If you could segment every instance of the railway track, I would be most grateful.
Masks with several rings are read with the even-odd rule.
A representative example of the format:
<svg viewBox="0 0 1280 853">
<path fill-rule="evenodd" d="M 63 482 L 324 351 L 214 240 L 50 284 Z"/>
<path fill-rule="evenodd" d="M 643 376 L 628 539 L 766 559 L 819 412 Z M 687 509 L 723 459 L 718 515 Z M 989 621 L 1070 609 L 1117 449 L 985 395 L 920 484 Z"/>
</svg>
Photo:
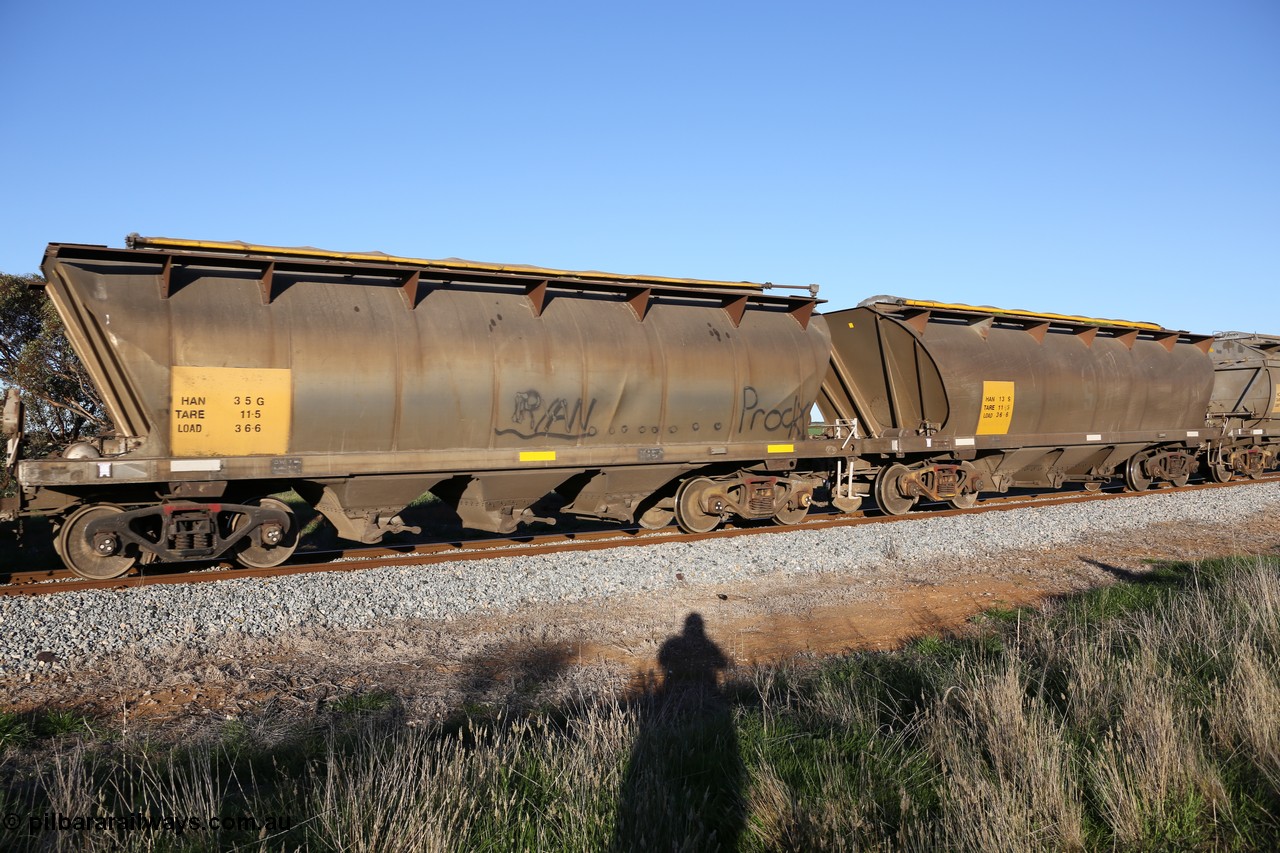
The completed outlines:
<svg viewBox="0 0 1280 853">
<path fill-rule="evenodd" d="M 275 568 L 253 569 L 221 565 L 201 570 L 174 570 L 161 567 L 140 567 L 128 576 L 107 580 L 85 580 L 60 567 L 7 573 L 8 582 L 0 585 L 0 596 L 27 596 L 102 589 L 121 589 L 172 584 L 199 583 L 248 578 L 270 578 L 317 572 L 344 572 L 386 567 L 423 567 L 461 561 L 507 557 L 520 557 L 680 542 L 692 542 L 741 536 L 825 529 L 1007 511 L 1033 506 L 1050 506 L 1099 501 L 1140 499 L 1155 494 L 1242 487 L 1280 481 L 1280 472 L 1272 472 L 1259 479 L 1216 483 L 1198 483 L 1143 492 L 1115 491 L 1028 494 L 988 498 L 969 509 L 932 509 L 895 516 L 874 511 L 840 515 L 815 514 L 799 525 L 726 527 L 707 533 L 682 533 L 675 526 L 659 530 L 632 528 L 418 544 L 401 548 L 369 547 L 311 553 Z"/>
</svg>

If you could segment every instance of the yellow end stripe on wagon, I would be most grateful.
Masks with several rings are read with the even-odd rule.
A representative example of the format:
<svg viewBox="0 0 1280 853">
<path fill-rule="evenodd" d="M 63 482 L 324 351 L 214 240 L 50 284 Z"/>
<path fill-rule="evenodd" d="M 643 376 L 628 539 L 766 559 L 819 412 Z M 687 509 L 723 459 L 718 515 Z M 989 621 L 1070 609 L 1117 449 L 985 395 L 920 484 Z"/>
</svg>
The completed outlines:
<svg viewBox="0 0 1280 853">
<path fill-rule="evenodd" d="M 794 444 L 770 444 L 767 448 L 768 453 L 794 453 Z"/>
<path fill-rule="evenodd" d="M 556 451 L 522 451 L 519 455 L 519 461 L 524 462 L 556 461 Z"/>
<path fill-rule="evenodd" d="M 345 253 L 306 247 L 277 247 L 238 242 L 206 241 L 130 235 L 130 244 L 136 248 L 169 248 L 183 250 L 202 250 L 245 253 L 252 252 L 304 258 L 389 264 L 403 264 L 469 271 L 539 275 L 609 281 L 763 290 L 765 285 L 760 283 L 694 279 L 644 275 L 629 275 L 596 271 L 574 271 L 534 266 L 493 264 L 455 259 L 422 259 L 371 252 L 361 253 Z"/>
</svg>

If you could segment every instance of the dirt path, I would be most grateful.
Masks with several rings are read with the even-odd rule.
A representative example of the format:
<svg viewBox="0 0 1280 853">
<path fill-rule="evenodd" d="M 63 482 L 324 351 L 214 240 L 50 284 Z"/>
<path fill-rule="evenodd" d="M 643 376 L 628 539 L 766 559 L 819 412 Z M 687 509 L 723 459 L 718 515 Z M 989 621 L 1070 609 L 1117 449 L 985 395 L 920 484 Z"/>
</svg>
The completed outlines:
<svg viewBox="0 0 1280 853">
<path fill-rule="evenodd" d="M 866 577 L 832 573 L 768 578 L 724 588 L 678 584 L 676 589 L 604 602 L 531 608 L 510 614 L 477 616 L 450 621 L 402 623 L 351 631 L 306 631 L 265 642 L 230 637 L 213 650 L 175 649 L 165 655 L 142 657 L 126 654 L 104 662 L 91 674 L 42 676 L 0 684 L 7 708 L 21 712 L 49 707 L 72 708 L 124 725 L 176 732 L 198 730 L 214 720 L 238 719 L 258 727 L 316 712 L 335 700 L 360 694 L 395 695 L 411 723 L 438 720 L 461 708 L 500 704 L 523 706 L 621 692 L 652 677 L 660 644 L 679 632 L 688 614 L 700 614 L 708 635 L 734 666 L 896 647 L 920 635 L 959 630 L 984 609 L 1024 606 L 1146 572 L 1153 560 L 1185 560 L 1243 553 L 1280 554 L 1280 527 L 1273 516 L 1261 515 L 1226 525 L 1163 525 L 1111 537 L 1103 532 L 1062 552 L 1007 552 L 997 560 L 957 560 L 947 567 L 907 568 Z"/>
</svg>

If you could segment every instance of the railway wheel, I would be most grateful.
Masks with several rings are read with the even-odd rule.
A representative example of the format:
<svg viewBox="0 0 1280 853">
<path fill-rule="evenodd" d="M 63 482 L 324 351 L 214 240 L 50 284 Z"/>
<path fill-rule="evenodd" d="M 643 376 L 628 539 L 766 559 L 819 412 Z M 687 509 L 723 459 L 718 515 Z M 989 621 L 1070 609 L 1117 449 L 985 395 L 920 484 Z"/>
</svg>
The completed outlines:
<svg viewBox="0 0 1280 853">
<path fill-rule="evenodd" d="M 1202 463 L 1203 470 L 1209 479 L 1217 483 L 1228 483 L 1235 477 L 1231 465 L 1223 457 L 1221 452 L 1213 450 Z"/>
<path fill-rule="evenodd" d="M 1143 471 L 1144 456 L 1136 455 L 1129 459 L 1126 464 L 1124 477 L 1125 483 L 1129 490 L 1136 492 L 1146 491 L 1152 484 L 1152 478 Z"/>
<path fill-rule="evenodd" d="M 955 509 L 969 509 L 977 505 L 979 497 L 979 492 L 975 490 L 958 493 L 948 501 Z M 965 484 L 978 480 L 977 468 L 968 463 L 962 463 L 962 469 L 965 474 Z"/>
<path fill-rule="evenodd" d="M 779 525 L 785 526 L 801 524 L 807 516 L 809 509 L 808 504 L 797 499 L 789 502 L 773 516 L 773 522 Z"/>
<path fill-rule="evenodd" d="M 676 493 L 674 513 L 677 523 L 681 529 L 688 533 L 706 533 L 717 528 L 723 517 L 717 508 L 704 508 L 704 498 L 716 489 L 715 484 L 707 478 L 696 477 L 682 483 Z"/>
<path fill-rule="evenodd" d="M 917 501 L 915 496 L 904 495 L 900 488 L 901 480 L 910 474 L 909 468 L 899 464 L 892 464 L 882 469 L 875 479 L 874 490 L 877 503 L 882 511 L 890 515 L 903 515 L 910 511 Z"/>
<path fill-rule="evenodd" d="M 1170 478 L 1169 482 L 1175 487 L 1179 488 L 1187 485 L 1190 479 L 1189 472 Z"/>
<path fill-rule="evenodd" d="M 103 553 L 110 545 L 105 543 L 101 551 L 94 543 L 86 538 L 85 531 L 88 524 L 95 520 L 122 513 L 123 509 L 112 504 L 97 504 L 82 507 L 71 514 L 60 528 L 56 542 L 56 550 L 69 570 L 82 577 L 95 580 L 106 580 L 122 576 L 134 566 L 136 558 L 115 552 Z M 117 541 L 115 548 L 120 548 Z"/>
<path fill-rule="evenodd" d="M 280 531 L 276 542 L 267 541 L 275 537 L 274 531 L 260 527 L 250 533 L 245 540 L 246 544 L 236 553 L 235 560 L 242 566 L 250 568 L 270 568 L 280 565 L 292 556 L 298 544 L 297 525 L 292 511 L 287 504 L 272 498 L 261 498 L 248 504 L 283 511 L 288 519 L 287 529 Z M 233 526 L 233 530 L 245 521 L 245 516 L 240 515 Z"/>
</svg>

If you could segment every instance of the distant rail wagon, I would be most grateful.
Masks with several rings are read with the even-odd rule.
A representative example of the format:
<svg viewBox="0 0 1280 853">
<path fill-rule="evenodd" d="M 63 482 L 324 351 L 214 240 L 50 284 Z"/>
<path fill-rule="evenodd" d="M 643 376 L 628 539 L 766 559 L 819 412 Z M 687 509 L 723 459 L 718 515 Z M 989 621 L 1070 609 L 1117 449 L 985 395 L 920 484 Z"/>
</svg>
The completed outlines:
<svg viewBox="0 0 1280 853">
<path fill-rule="evenodd" d="M 1129 487 L 1140 491 L 1158 480 L 1184 484 L 1197 467 L 1196 454 L 1207 437 L 1204 415 L 1214 382 L 1209 337 L 1173 331 L 1151 324 L 875 297 L 852 309 L 827 315 L 833 338 L 831 368 L 819 404 L 828 419 L 851 424 L 864 439 L 842 494 L 873 475 L 876 503 L 888 513 L 906 512 L 920 497 L 971 506 L 979 491 L 1005 492 L 1012 487 L 1057 487 L 1073 482 L 1097 489 L 1120 473 Z"/>
<path fill-rule="evenodd" d="M 1277 433 L 1280 429 L 1280 337 L 1234 332 L 1220 335 L 1214 352 L 1215 382 L 1209 408 L 1209 423 L 1218 432 L 1205 460 L 1210 475 L 1216 481 L 1225 482 L 1236 476 L 1256 477 L 1277 465 Z"/>
</svg>

